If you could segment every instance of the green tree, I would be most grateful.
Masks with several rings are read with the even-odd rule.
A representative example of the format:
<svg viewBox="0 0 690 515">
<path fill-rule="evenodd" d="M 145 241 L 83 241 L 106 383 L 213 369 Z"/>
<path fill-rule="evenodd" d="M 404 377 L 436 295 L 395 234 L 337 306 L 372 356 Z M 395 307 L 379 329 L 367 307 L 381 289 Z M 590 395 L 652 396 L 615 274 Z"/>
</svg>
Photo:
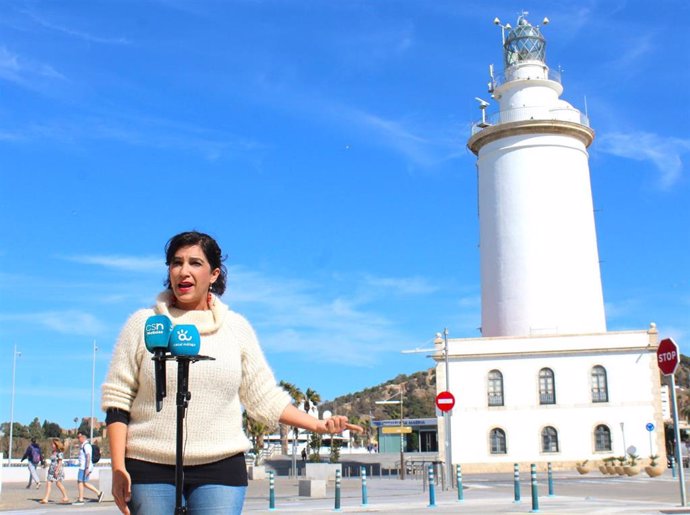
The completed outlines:
<svg viewBox="0 0 690 515">
<path fill-rule="evenodd" d="M 335 438 L 335 435 L 331 434 L 330 447 L 330 454 L 329 459 L 330 463 L 338 463 L 340 459 L 340 440 Z"/>
<path fill-rule="evenodd" d="M 56 423 L 45 420 L 42 426 L 43 432 L 45 438 L 58 438 L 62 436 L 62 428 Z"/>
<path fill-rule="evenodd" d="M 323 436 L 317 433 L 312 433 L 310 437 L 309 446 L 311 450 L 309 457 L 310 462 L 318 463 L 321 461 L 320 456 L 320 449 L 322 445 Z"/>
<path fill-rule="evenodd" d="M 45 438 L 44 432 L 41 424 L 38 418 L 39 417 L 35 417 L 29 425 L 28 428 L 30 438 L 34 438 L 37 440 L 41 440 Z"/>
<path fill-rule="evenodd" d="M 86 417 L 85 417 L 83 418 L 82 418 L 81 422 L 78 428 L 78 432 L 81 432 L 87 435 L 91 434 L 90 433 L 91 424 L 90 422 L 90 418 Z"/>
</svg>

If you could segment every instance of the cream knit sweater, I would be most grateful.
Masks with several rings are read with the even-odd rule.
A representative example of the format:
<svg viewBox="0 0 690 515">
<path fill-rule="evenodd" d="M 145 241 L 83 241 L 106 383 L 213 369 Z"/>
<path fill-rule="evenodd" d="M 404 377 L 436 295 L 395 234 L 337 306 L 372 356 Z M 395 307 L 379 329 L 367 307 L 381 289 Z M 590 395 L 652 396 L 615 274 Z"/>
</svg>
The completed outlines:
<svg viewBox="0 0 690 515">
<path fill-rule="evenodd" d="M 117 408 L 130 412 L 130 421 L 127 434 L 126 457 L 152 462 L 171 465 L 175 464 L 177 365 L 173 360 L 166 362 L 167 395 L 160 412 L 155 412 L 155 381 L 152 354 L 147 351 L 144 340 L 144 326 L 147 318 L 156 314 L 167 315 L 174 324 L 195 324 L 201 335 L 200 354 L 214 357 L 216 361 L 201 361 L 190 365 L 189 386 L 191 397 L 185 418 L 185 465 L 196 465 L 214 462 L 248 450 L 250 444 L 242 429 L 241 404 L 252 418 L 274 426 L 291 399 L 287 393 L 278 386 L 259 346 L 256 335 L 246 319 L 232 311 L 215 296 L 212 311 L 186 311 L 170 307 L 171 292 L 165 291 L 159 295 L 155 307 L 137 311 L 129 319 L 122 330 L 115 348 L 106 380 L 102 387 L 102 409 Z"/>
</svg>

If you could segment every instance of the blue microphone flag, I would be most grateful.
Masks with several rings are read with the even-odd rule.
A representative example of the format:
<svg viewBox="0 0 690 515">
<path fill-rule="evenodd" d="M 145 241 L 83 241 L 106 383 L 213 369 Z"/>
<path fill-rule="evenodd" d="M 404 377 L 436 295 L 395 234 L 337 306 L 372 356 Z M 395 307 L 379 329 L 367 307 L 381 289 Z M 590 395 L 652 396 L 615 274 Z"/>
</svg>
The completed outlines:
<svg viewBox="0 0 690 515">
<path fill-rule="evenodd" d="M 195 325 L 187 324 L 189 325 L 179 325 L 175 326 L 170 337 L 170 343 L 169 347 L 170 353 L 174 356 L 193 356 L 199 354 L 200 346 L 200 335 Z"/>
<path fill-rule="evenodd" d="M 156 350 L 167 350 L 170 339 L 170 334 L 172 330 L 172 324 L 170 319 L 164 315 L 156 315 L 148 318 L 145 324 L 145 333 L 144 335 L 146 348 L 149 352 L 153 352 Z"/>
</svg>

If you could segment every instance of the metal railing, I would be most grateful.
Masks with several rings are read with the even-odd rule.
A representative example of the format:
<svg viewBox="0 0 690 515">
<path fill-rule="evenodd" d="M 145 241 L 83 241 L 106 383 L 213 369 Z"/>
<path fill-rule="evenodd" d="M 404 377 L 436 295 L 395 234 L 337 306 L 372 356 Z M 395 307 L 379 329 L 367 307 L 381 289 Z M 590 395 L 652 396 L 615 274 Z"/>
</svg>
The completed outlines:
<svg viewBox="0 0 690 515">
<path fill-rule="evenodd" d="M 248 465 L 253 465 L 255 464 L 260 465 L 266 460 L 281 452 L 281 446 L 278 444 L 271 444 L 261 450 L 258 457 L 253 453 L 249 452 L 245 454 L 245 460 Z"/>
<path fill-rule="evenodd" d="M 556 108 L 544 106 L 535 106 L 510 109 L 487 114 L 485 119 L 474 122 L 471 131 L 472 136 L 487 127 L 507 123 L 522 121 L 537 120 L 550 120 L 571 122 L 590 127 L 590 123 L 587 116 L 575 108 L 559 107 Z"/>
<path fill-rule="evenodd" d="M 592 391 L 592 402 L 598 403 L 601 402 L 608 402 L 608 395 L 607 391 Z"/>
<path fill-rule="evenodd" d="M 551 404 L 555 404 L 555 394 L 553 393 L 540 393 L 540 404 L 543 405 Z"/>
<path fill-rule="evenodd" d="M 502 394 L 490 394 L 492 393 L 488 394 L 488 405 L 491 406 L 502 406 L 504 405 L 503 396 Z"/>
<path fill-rule="evenodd" d="M 510 81 L 519 80 L 527 80 L 527 77 L 523 78 L 511 78 L 510 80 L 506 80 L 505 73 L 494 74 L 493 83 L 494 88 L 498 87 L 503 84 Z M 562 77 L 560 71 L 547 68 L 545 75 L 546 75 L 545 80 L 550 80 L 562 84 Z M 512 76 L 513 75 L 519 75 L 519 69 L 518 72 L 513 72 Z M 533 64 L 525 63 L 528 65 L 533 66 Z"/>
</svg>

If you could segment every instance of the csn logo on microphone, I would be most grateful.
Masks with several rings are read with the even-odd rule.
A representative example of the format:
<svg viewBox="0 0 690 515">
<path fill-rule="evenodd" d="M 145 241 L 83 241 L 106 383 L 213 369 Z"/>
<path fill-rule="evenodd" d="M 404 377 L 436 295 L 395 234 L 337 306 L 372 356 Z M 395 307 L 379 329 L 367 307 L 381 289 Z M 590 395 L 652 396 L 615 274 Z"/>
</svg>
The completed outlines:
<svg viewBox="0 0 690 515">
<path fill-rule="evenodd" d="M 166 330 L 165 324 L 158 322 L 148 323 L 145 328 L 145 332 L 149 335 L 153 335 L 164 334 Z"/>
</svg>

